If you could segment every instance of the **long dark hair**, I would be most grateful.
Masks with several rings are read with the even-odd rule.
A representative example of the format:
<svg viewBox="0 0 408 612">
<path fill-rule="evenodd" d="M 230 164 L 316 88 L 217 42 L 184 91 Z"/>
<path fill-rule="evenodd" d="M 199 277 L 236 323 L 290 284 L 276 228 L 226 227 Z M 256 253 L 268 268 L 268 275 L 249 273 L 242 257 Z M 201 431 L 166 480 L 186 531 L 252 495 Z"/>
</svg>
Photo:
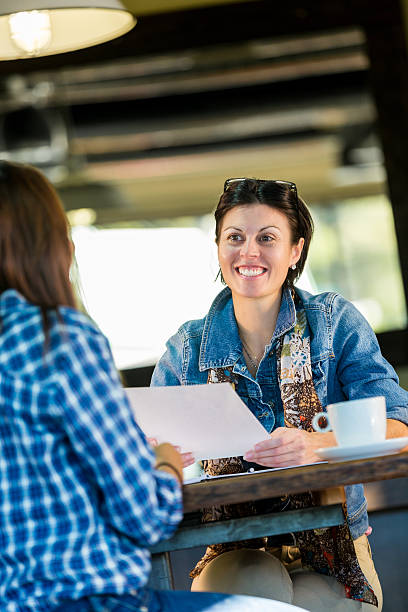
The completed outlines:
<svg viewBox="0 0 408 612">
<path fill-rule="evenodd" d="M 30 302 L 40 307 L 46 324 L 48 311 L 63 305 L 77 307 L 76 299 L 69 278 L 69 270 L 72 257 L 72 251 L 68 223 L 60 200 L 54 188 L 45 176 L 38 170 L 31 166 L 4 161 L 0 161 L 0 294 L 9 289 L 15 289 Z"/>
<path fill-rule="evenodd" d="M 297 263 L 295 271 L 289 268 L 285 283 L 292 286 L 302 273 L 305 265 L 314 227 L 312 218 L 306 204 L 298 195 L 296 186 L 292 183 L 284 181 L 266 180 L 245 178 L 236 180 L 226 181 L 223 194 L 221 196 L 215 212 L 216 230 L 216 241 L 218 245 L 223 217 L 228 211 L 237 206 L 259 204 L 264 204 L 282 212 L 288 220 L 291 231 L 292 244 L 296 244 L 300 238 L 304 237 L 304 244 L 300 258 Z"/>
</svg>

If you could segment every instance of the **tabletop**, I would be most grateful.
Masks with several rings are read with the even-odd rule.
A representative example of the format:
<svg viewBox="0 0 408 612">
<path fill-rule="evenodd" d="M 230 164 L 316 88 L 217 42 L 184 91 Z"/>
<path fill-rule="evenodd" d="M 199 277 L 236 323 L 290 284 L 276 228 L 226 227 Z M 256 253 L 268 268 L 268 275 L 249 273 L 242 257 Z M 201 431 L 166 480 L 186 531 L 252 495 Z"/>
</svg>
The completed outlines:
<svg viewBox="0 0 408 612">
<path fill-rule="evenodd" d="M 205 507 L 223 504 L 231 504 L 274 497 L 287 494 L 302 493 L 310 490 L 315 492 L 333 490 L 346 485 L 398 478 L 408 476 L 408 451 L 392 455 L 330 463 L 325 462 L 279 470 L 254 472 L 242 475 L 209 479 L 183 486 L 184 518 L 177 532 L 168 540 L 160 542 L 151 548 L 153 568 L 150 579 L 151 588 L 173 588 L 171 565 L 169 552 L 177 550 L 216 543 L 233 541 L 338 525 L 345 521 L 341 502 L 328 501 L 314 507 L 252 516 L 202 524 L 199 510 Z"/>
<path fill-rule="evenodd" d="M 184 485 L 183 490 L 184 510 L 185 514 L 196 511 L 209 505 L 231 504 L 260 499 L 264 499 L 290 493 L 301 493 L 309 490 L 318 491 L 323 489 L 359 483 L 391 479 L 408 476 L 408 451 L 397 454 L 361 459 L 329 463 L 324 462 L 287 469 L 253 473 L 223 478 L 206 479 L 200 482 Z"/>
</svg>

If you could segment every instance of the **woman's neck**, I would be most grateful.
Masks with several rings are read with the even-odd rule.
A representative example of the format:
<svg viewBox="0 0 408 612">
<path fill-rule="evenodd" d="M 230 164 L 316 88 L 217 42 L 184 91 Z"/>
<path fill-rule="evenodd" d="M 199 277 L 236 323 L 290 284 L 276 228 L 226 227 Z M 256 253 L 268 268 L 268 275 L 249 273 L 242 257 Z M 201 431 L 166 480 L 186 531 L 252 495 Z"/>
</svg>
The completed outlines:
<svg viewBox="0 0 408 612">
<path fill-rule="evenodd" d="M 265 346 L 270 343 L 272 337 L 275 329 L 281 303 L 282 289 L 275 295 L 262 298 L 244 298 L 240 296 L 233 295 L 234 312 L 237 323 L 240 336 L 246 349 L 250 351 L 252 355 L 258 357 L 263 354 Z"/>
</svg>

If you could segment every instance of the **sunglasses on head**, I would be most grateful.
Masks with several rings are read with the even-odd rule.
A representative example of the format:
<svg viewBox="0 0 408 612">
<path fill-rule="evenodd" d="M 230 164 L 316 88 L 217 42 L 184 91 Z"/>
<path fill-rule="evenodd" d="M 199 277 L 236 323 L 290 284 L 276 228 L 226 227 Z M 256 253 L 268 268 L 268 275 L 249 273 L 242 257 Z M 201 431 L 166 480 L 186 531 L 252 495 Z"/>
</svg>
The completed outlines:
<svg viewBox="0 0 408 612">
<path fill-rule="evenodd" d="M 297 188 L 295 183 L 287 181 L 281 180 L 277 180 L 259 179 L 261 180 L 254 179 L 250 179 L 243 177 L 241 178 L 230 178 L 225 181 L 224 186 L 224 192 L 228 190 L 231 185 L 234 184 L 250 180 L 254 180 L 258 183 L 270 183 L 287 186 L 290 190 L 294 192 L 297 199 Z"/>
</svg>

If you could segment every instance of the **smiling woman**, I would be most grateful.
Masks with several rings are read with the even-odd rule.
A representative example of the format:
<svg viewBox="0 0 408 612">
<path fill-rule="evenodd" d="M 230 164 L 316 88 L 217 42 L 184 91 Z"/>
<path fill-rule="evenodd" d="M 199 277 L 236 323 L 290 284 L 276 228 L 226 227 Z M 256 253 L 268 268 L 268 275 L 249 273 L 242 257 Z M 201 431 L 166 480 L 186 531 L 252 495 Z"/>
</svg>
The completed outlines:
<svg viewBox="0 0 408 612">
<path fill-rule="evenodd" d="M 280 306 L 283 286 L 292 287 L 295 279 L 299 278 L 304 268 L 313 231 L 313 222 L 305 203 L 298 197 L 296 184 L 285 181 L 242 179 L 229 179 L 225 182 L 224 190 L 215 213 L 216 223 L 216 238 L 221 275 L 224 282 L 231 290 L 235 313 L 249 371 L 254 376 L 275 328 Z M 249 327 L 245 313 L 248 308 L 258 310 Z M 266 317 L 266 326 L 262 323 Z"/>
<path fill-rule="evenodd" d="M 315 433 L 312 426 L 313 416 L 330 403 L 380 395 L 387 399 L 388 437 L 407 436 L 408 394 L 399 387 L 395 371 L 382 356 L 374 333 L 362 315 L 343 297 L 333 292 L 313 295 L 294 286 L 304 267 L 313 231 L 312 218 L 294 183 L 274 180 L 228 179 L 215 212 L 218 255 L 222 279 L 227 286 L 215 299 L 205 319 L 186 322 L 167 343 L 167 350 L 157 365 L 152 378 L 152 385 L 169 385 L 231 382 L 241 398 L 270 434 L 242 457 L 205 461 L 204 468 L 209 475 L 242 472 L 250 468 L 281 467 L 318 462 L 317 448 L 336 446 L 333 433 Z M 381 608 L 381 589 L 369 551 L 367 538 L 368 520 L 362 484 L 346 488 L 347 511 L 344 524 L 337 528 L 296 534 L 296 542 L 268 539 L 210 546 L 192 573 L 194 590 L 221 590 L 228 592 L 250 593 L 294 603 L 317 612 L 336 606 L 343 610 Z M 261 511 L 286 510 L 314 505 L 310 494 L 268 500 Z M 248 507 L 212 508 L 204 513 L 204 520 L 254 513 L 262 509 L 252 505 Z M 256 568 L 272 578 L 261 587 L 248 568 L 255 564 Z M 294 560 L 302 572 L 290 575 Z M 271 555 L 279 558 L 279 564 L 270 559 Z"/>
</svg>

